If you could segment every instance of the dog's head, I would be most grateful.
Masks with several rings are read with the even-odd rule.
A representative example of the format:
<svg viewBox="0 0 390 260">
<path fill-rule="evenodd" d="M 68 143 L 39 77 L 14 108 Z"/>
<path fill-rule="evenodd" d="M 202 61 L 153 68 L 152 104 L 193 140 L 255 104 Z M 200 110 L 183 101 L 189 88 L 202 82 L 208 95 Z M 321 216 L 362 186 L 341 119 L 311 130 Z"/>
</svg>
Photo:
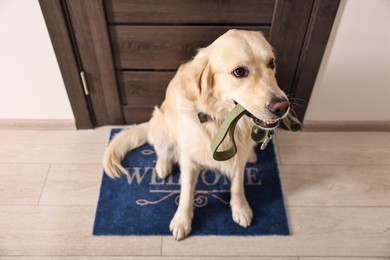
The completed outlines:
<svg viewBox="0 0 390 260">
<path fill-rule="evenodd" d="M 198 74 L 199 89 L 200 95 L 206 96 L 210 96 L 229 104 L 239 103 L 248 111 L 256 124 L 265 129 L 270 129 L 274 128 L 278 125 L 278 121 L 288 114 L 290 105 L 285 93 L 279 88 L 275 78 L 275 57 L 271 46 L 260 32 L 235 30 L 230 30 L 216 40 L 208 47 L 200 50 L 193 62 L 202 70 Z"/>
</svg>

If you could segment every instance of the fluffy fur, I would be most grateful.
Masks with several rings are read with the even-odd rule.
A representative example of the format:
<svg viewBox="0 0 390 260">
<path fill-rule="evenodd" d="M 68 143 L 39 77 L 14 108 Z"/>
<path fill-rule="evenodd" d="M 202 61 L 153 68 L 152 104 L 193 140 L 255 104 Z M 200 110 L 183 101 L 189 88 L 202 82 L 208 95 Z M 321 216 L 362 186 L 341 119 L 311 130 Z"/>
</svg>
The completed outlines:
<svg viewBox="0 0 390 260">
<path fill-rule="evenodd" d="M 227 115 L 234 107 L 236 102 L 240 103 L 254 116 L 263 120 L 277 120 L 284 116 L 277 116 L 269 111 L 269 103 L 276 98 L 288 100 L 285 95 L 279 88 L 276 81 L 274 67 L 268 64 L 274 59 L 272 48 L 260 32 L 230 30 L 207 47 L 199 50 L 197 55 L 190 61 L 180 67 L 166 90 L 166 97 L 161 107 L 155 107 L 152 117 L 149 122 L 133 126 L 115 136 L 104 154 L 103 164 L 105 171 L 110 177 L 115 178 L 128 173 L 121 165 L 122 158 L 128 151 L 148 142 L 154 146 L 158 157 L 156 168 L 158 175 L 163 179 L 170 174 L 173 163 L 179 163 L 181 170 L 181 189 L 179 206 L 170 224 L 170 228 L 175 239 L 180 240 L 190 233 L 193 214 L 193 195 L 196 182 L 200 171 L 207 168 L 219 171 L 229 177 L 231 182 L 231 205 L 233 221 L 244 227 L 248 227 L 252 219 L 252 212 L 244 195 L 243 178 L 244 169 L 248 160 L 252 161 L 256 159 L 253 149 L 254 143 L 249 135 L 254 124 L 250 118 L 245 116 L 238 123 L 236 127 L 235 136 L 238 152 L 232 159 L 221 162 L 214 160 L 210 149 L 211 143 L 220 126 Z M 237 77 L 231 72 L 240 67 L 245 67 L 248 71 L 248 75 L 244 77 Z M 202 112 L 208 115 L 208 122 L 201 124 L 197 116 L 198 112 Z M 226 149 L 229 143 L 225 142 L 220 148 Z"/>
</svg>

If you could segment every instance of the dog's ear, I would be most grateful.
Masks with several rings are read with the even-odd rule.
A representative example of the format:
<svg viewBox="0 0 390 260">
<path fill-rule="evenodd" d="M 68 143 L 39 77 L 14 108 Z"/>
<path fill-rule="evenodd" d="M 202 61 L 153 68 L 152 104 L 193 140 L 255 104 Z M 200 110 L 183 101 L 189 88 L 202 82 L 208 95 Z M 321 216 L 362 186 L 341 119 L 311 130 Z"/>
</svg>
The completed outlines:
<svg viewBox="0 0 390 260">
<path fill-rule="evenodd" d="M 213 82 L 213 75 L 210 64 L 207 64 L 204 68 L 200 76 L 199 88 L 200 96 L 203 97 L 207 97 L 211 94 L 212 90 Z"/>
<path fill-rule="evenodd" d="M 195 57 L 193 60 L 181 66 L 178 71 L 178 76 L 180 87 L 181 93 L 190 100 L 193 101 L 201 97 L 207 96 L 211 92 L 212 80 L 212 75 L 210 66 L 208 63 L 207 59 L 203 58 Z"/>
</svg>

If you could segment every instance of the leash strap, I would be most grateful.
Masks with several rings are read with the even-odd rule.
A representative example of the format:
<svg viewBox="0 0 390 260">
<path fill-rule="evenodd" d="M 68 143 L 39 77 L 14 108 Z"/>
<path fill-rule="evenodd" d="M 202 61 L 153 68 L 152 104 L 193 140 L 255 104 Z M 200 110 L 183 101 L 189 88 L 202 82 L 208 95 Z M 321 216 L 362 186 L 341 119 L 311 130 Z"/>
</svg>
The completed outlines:
<svg viewBox="0 0 390 260">
<path fill-rule="evenodd" d="M 303 126 L 301 122 L 295 117 L 290 114 L 292 113 L 289 113 L 286 117 L 282 119 L 282 122 L 285 127 L 290 131 L 294 131 L 293 132 L 301 130 Z"/>
<path fill-rule="evenodd" d="M 246 113 L 246 109 L 239 104 L 237 104 L 234 109 L 230 112 L 220 128 L 217 133 L 212 142 L 211 146 L 211 150 L 213 153 L 213 158 L 218 161 L 223 161 L 227 160 L 231 158 L 236 154 L 237 150 L 236 144 L 234 140 L 234 130 L 237 123 L 240 118 Z M 229 131 L 229 137 L 233 145 L 228 149 L 224 151 L 217 151 L 221 144 L 225 138 Z"/>
</svg>

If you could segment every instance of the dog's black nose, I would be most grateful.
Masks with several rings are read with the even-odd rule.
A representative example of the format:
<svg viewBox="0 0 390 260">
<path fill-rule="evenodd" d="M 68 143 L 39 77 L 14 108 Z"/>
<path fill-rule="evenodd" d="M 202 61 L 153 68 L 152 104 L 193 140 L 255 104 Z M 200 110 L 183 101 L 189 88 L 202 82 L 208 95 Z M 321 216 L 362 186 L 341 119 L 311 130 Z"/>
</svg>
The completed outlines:
<svg viewBox="0 0 390 260">
<path fill-rule="evenodd" d="M 288 100 L 284 98 L 275 98 L 271 100 L 271 101 L 268 105 L 268 110 L 274 114 L 279 117 L 283 116 L 288 110 L 290 105 Z"/>
</svg>

